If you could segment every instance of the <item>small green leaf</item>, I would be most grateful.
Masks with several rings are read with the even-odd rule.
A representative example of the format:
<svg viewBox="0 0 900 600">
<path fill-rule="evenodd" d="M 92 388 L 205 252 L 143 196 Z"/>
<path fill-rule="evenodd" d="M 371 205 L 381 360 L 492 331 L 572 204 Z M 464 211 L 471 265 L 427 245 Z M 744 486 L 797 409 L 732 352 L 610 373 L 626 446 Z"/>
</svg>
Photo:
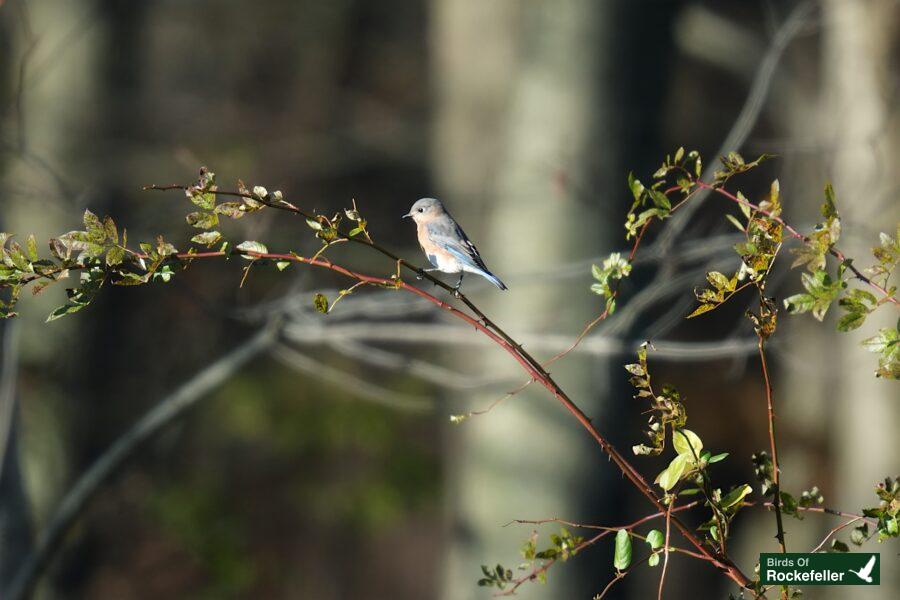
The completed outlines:
<svg viewBox="0 0 900 600">
<path fill-rule="evenodd" d="M 268 250 L 266 246 L 260 242 L 247 240 L 236 246 L 236 250 L 246 252 L 252 252 L 260 254 L 267 254 Z"/>
<path fill-rule="evenodd" d="M 224 202 L 216 206 L 214 212 L 233 219 L 237 219 L 241 218 L 247 214 L 246 210 L 244 210 L 244 203 L 242 202 L 228 201 L 230 202 Z"/>
<path fill-rule="evenodd" d="M 328 299 L 324 295 L 320 293 L 316 293 L 313 300 L 313 303 L 316 310 L 324 314 L 327 314 L 329 306 Z"/>
<path fill-rule="evenodd" d="M 722 509 L 727 509 L 733 507 L 743 500 L 743 498 L 752 492 L 752 486 L 745 484 L 732 490 L 722 498 L 720 505 Z"/>
<path fill-rule="evenodd" d="M 715 304 L 701 304 L 691 313 L 685 318 L 689 319 L 700 315 L 715 309 L 717 305 Z"/>
<path fill-rule="evenodd" d="M 662 547 L 664 543 L 664 536 L 662 532 L 655 529 L 650 531 L 647 535 L 646 541 L 650 546 L 652 550 L 656 550 Z"/>
<path fill-rule="evenodd" d="M 32 262 L 36 262 L 39 258 L 37 252 L 37 247 L 36 240 L 34 235 L 29 235 L 26 241 L 26 247 L 28 259 Z"/>
<path fill-rule="evenodd" d="M 278 261 L 275 263 L 276 267 L 279 271 L 283 271 L 287 268 L 293 264 L 292 261 Z"/>
<path fill-rule="evenodd" d="M 87 231 L 91 236 L 99 237 L 101 240 L 105 235 L 105 231 L 99 217 L 86 208 L 83 218 L 83 221 Z"/>
<path fill-rule="evenodd" d="M 648 557 L 648 564 L 650 567 L 654 567 L 658 565 L 660 560 L 659 555 L 658 553 L 654 553 Z"/>
<path fill-rule="evenodd" d="M 103 221 L 103 225 L 104 229 L 105 237 L 108 242 L 112 244 L 118 244 L 118 234 L 117 229 L 114 222 L 112 218 L 108 216 L 106 216 Z"/>
<path fill-rule="evenodd" d="M 119 265 L 124 259 L 125 253 L 125 249 L 121 246 L 116 245 L 111 247 L 108 251 L 106 255 L 106 264 L 112 266 Z"/>
<path fill-rule="evenodd" d="M 815 298 L 809 294 L 805 294 L 801 293 L 790 296 L 784 299 L 784 307 L 792 314 L 798 314 L 807 312 L 812 309 L 815 303 Z"/>
<path fill-rule="evenodd" d="M 622 571 L 626 569 L 630 566 L 632 555 L 632 546 L 630 536 L 628 531 L 624 529 L 619 529 L 615 539 L 614 566 L 617 570 Z"/>
<path fill-rule="evenodd" d="M 186 218 L 187 223 L 196 228 L 205 229 L 210 229 L 218 224 L 218 216 L 216 213 L 204 212 L 194 212 L 187 215 Z"/>
<path fill-rule="evenodd" d="M 864 323 L 866 317 L 866 313 L 860 312 L 849 312 L 839 318 L 836 327 L 838 331 L 844 332 L 848 332 L 858 328 Z"/>
<path fill-rule="evenodd" d="M 726 453 L 721 453 L 710 457 L 707 461 L 710 464 L 712 464 L 720 461 L 725 459 L 729 454 L 730 453 L 724 452 Z"/>
<path fill-rule="evenodd" d="M 670 462 L 669 466 L 658 475 L 655 482 L 664 490 L 668 491 L 676 485 L 683 475 L 690 461 L 688 455 L 684 454 L 679 454 Z"/>
<path fill-rule="evenodd" d="M 744 227 L 737 218 L 730 214 L 726 214 L 726 218 L 735 226 L 735 228 L 742 232 L 746 231 Z"/>
<path fill-rule="evenodd" d="M 672 434 L 673 449 L 680 455 L 686 455 L 691 463 L 695 462 L 695 457 L 699 457 L 703 448 L 703 444 L 698 435 L 688 429 L 675 429 Z"/>
<path fill-rule="evenodd" d="M 830 182 L 825 185 L 824 191 L 825 195 L 825 201 L 821 207 L 821 215 L 827 219 L 830 218 L 834 218 L 838 216 L 835 204 L 835 193 L 832 185 Z"/>
<path fill-rule="evenodd" d="M 203 210 L 210 211 L 215 208 L 216 194 L 209 192 L 204 192 L 195 188 L 191 188 L 192 192 L 190 196 L 191 201 L 197 206 Z"/>
<path fill-rule="evenodd" d="M 216 231 L 206 231 L 196 235 L 191 238 L 191 241 L 195 243 L 209 246 L 215 244 L 220 240 L 222 236 L 220 232 Z"/>
<path fill-rule="evenodd" d="M 832 540 L 831 548 L 832 552 L 840 553 L 844 553 L 849 552 L 849 548 L 846 543 L 840 541 L 836 539 Z"/>
<path fill-rule="evenodd" d="M 853 529 L 851 533 L 851 542 L 856 545 L 859 546 L 863 544 L 869 536 L 868 524 L 864 524 L 860 526 Z"/>
</svg>

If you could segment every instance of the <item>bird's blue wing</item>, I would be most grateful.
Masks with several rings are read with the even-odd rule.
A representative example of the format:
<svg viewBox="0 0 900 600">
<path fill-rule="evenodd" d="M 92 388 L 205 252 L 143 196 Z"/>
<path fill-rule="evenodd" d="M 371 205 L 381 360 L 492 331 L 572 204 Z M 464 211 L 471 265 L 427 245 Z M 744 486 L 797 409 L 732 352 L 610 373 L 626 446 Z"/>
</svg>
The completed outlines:
<svg viewBox="0 0 900 600">
<path fill-rule="evenodd" d="M 456 222 L 448 217 L 444 219 L 438 219 L 427 225 L 431 241 L 445 250 L 466 266 L 488 271 L 477 249 Z"/>
</svg>

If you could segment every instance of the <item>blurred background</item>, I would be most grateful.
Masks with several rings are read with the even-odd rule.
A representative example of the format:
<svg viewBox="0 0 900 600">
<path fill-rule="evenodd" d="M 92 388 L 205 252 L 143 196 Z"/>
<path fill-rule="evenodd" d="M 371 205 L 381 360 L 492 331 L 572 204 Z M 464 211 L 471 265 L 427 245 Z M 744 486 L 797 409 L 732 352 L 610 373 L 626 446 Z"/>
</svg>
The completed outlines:
<svg viewBox="0 0 900 600">
<path fill-rule="evenodd" d="M 900 4 L 894 0 L 640 0 L 380 0 L 218 0 L 0 0 L 0 229 L 45 239 L 79 227 L 84 209 L 111 215 L 136 243 L 162 233 L 181 250 L 194 232 L 183 222 L 190 205 L 181 193 L 141 192 L 142 184 L 192 183 L 201 164 L 215 170 L 222 188 L 261 184 L 306 209 L 332 213 L 356 201 L 376 241 L 420 262 L 413 226 L 399 218 L 419 196 L 440 196 L 510 291 L 468 277 L 464 290 L 541 360 L 565 348 L 603 306 L 589 291 L 591 263 L 627 246 L 621 224 L 631 199 L 624 180 L 630 169 L 644 179 L 678 146 L 700 150 L 708 164 L 727 151 L 780 156 L 736 183 L 749 198 L 761 198 L 777 176 L 788 219 L 805 229 L 815 224 L 825 181 L 834 181 L 844 225 L 841 248 L 866 266 L 879 231 L 893 232 L 898 216 L 900 137 Z M 21 301 L 19 318 L 3 323 L 0 435 L 0 589 L 28 572 L 39 598 L 144 598 L 479 599 L 491 592 L 476 586 L 481 564 L 514 566 L 533 527 L 508 521 L 556 517 L 616 527 L 651 512 L 564 409 L 536 385 L 455 426 L 448 417 L 486 408 L 527 379 L 514 360 L 431 306 L 396 292 L 362 289 L 324 316 L 313 310 L 313 293 L 335 294 L 347 281 L 308 268 L 255 269 L 241 288 L 238 263 L 196 264 L 166 285 L 106 289 L 90 308 L 46 325 L 46 315 L 65 300 L 61 288 Z M 711 449 L 732 453 L 715 471 L 723 486 L 754 481 L 749 454 L 768 447 L 766 414 L 747 296 L 702 319 L 684 321 L 706 270 L 737 268 L 721 200 L 710 198 L 695 213 L 650 232 L 617 311 L 553 369 L 554 376 L 620 449 L 640 442 L 643 417 L 622 368 L 642 340 L 651 339 L 653 380 L 672 382 L 685 394 L 690 425 Z M 772 349 L 784 487 L 794 493 L 818 484 L 829 506 L 851 511 L 876 503 L 873 484 L 899 472 L 897 383 L 874 379 L 875 359 L 858 342 L 895 318 L 888 310 L 857 332 L 842 335 L 806 316 L 783 318 Z M 521 586 L 522 598 L 592 598 L 613 575 L 611 539 L 549 571 L 549 582 Z M 224 226 L 229 238 L 263 240 L 272 251 L 312 254 L 318 245 L 301 219 L 266 211 Z M 704 563 L 672 557 L 665 598 L 725 598 L 735 587 Z M 759 551 L 776 548 L 772 515 L 750 509 L 736 519 L 731 549 L 744 570 L 751 573 Z M 787 523 L 790 550 L 809 549 L 840 521 L 828 515 Z M 854 598 L 896 598 L 900 570 L 895 549 L 883 546 L 880 588 L 854 588 Z M 645 567 L 617 585 L 610 598 L 654 598 L 659 571 Z M 360 249 L 338 246 L 330 258 L 373 274 L 391 274 L 394 265 Z M 798 292 L 800 275 L 781 266 L 777 298 Z M 634 462 L 652 478 L 664 461 L 645 457 Z M 144 416 L 156 434 L 135 449 Z M 540 546 L 559 526 L 544 525 Z"/>
</svg>

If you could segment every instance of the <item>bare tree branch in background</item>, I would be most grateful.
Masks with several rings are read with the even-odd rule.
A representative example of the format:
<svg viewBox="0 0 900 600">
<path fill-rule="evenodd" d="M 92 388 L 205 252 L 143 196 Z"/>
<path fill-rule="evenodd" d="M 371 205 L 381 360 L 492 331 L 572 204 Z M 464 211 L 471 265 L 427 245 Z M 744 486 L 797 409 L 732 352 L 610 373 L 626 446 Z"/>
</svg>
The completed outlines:
<svg viewBox="0 0 900 600">
<path fill-rule="evenodd" d="M 66 534 L 104 483 L 146 442 L 180 417 L 189 409 L 232 376 L 249 361 L 269 350 L 276 341 L 278 327 L 273 323 L 259 330 L 255 335 L 195 375 L 144 415 L 133 427 L 114 442 L 76 482 L 62 500 L 41 535 L 36 550 L 23 562 L 20 570 L 3 597 L 8 600 L 23 600 L 29 596 L 38 579 L 60 547 Z"/>
</svg>

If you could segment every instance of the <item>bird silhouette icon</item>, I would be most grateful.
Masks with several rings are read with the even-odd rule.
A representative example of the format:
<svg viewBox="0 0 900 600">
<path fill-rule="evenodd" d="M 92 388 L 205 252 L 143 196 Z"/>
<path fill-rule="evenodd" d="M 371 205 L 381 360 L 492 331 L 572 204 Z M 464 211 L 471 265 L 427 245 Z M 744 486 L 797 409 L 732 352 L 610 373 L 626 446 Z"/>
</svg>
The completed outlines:
<svg viewBox="0 0 900 600">
<path fill-rule="evenodd" d="M 873 554 L 868 561 L 864 567 L 858 571 L 852 569 L 848 569 L 849 572 L 853 573 L 859 577 L 859 578 L 868 583 L 872 583 L 873 580 L 871 576 L 871 573 L 874 567 L 876 560 L 876 556 Z"/>
</svg>

